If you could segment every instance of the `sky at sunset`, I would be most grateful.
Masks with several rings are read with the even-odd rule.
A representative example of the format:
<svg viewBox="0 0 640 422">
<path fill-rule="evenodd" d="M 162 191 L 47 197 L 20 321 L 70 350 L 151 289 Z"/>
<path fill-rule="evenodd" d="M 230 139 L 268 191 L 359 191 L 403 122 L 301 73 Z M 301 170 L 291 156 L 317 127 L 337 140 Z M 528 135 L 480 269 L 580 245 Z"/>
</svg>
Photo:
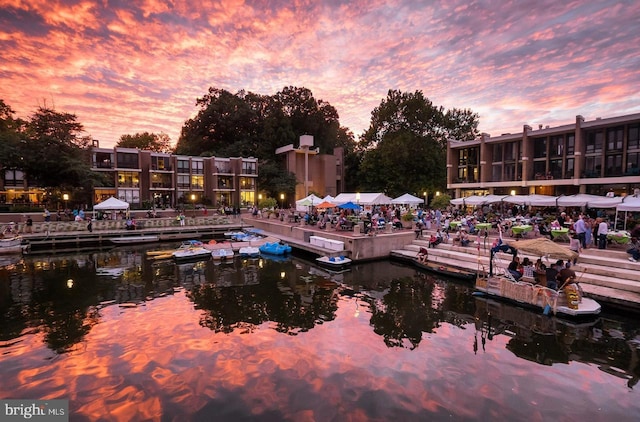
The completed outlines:
<svg viewBox="0 0 640 422">
<path fill-rule="evenodd" d="M 58 112 L 74 113 L 87 132 L 104 147 L 113 146 L 122 135 L 143 132 L 165 132 L 175 144 L 185 120 L 197 114 L 196 99 L 206 94 L 209 87 L 273 95 L 286 86 L 304 87 L 337 109 L 341 124 L 359 135 L 369 126 L 371 111 L 385 98 L 389 88 L 409 92 L 420 90 L 436 105 L 470 109 L 480 115 L 480 131 L 494 135 L 521 131 L 523 126 L 571 124 L 579 114 L 590 120 L 640 112 L 640 1 L 472 1 L 466 0 L 422 1 L 415 0 L 327 1 L 224 1 L 118 0 L 114 1 L 0 0 L 0 99 L 15 110 L 17 117 L 27 118 L 41 106 L 54 107 Z"/>
</svg>

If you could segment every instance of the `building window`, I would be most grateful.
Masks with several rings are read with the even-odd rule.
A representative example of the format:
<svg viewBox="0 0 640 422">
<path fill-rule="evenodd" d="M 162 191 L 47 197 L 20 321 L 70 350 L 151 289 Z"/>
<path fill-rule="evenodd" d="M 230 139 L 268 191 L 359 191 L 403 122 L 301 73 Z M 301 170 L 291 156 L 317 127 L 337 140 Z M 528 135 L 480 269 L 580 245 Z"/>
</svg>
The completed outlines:
<svg viewBox="0 0 640 422">
<path fill-rule="evenodd" d="M 640 175 L 640 152 L 634 152 L 632 153 L 628 153 L 627 156 L 626 171 L 625 175 Z"/>
<path fill-rule="evenodd" d="M 240 186 L 241 190 L 255 190 L 255 179 L 253 178 L 241 177 L 240 180 Z"/>
<path fill-rule="evenodd" d="M 161 157 L 153 156 L 152 158 L 151 156 L 151 161 L 152 165 L 151 166 L 152 170 L 168 171 L 171 170 L 168 157 Z"/>
<path fill-rule="evenodd" d="M 191 175 L 191 183 L 192 189 L 203 189 L 204 187 L 204 177 L 202 176 L 193 175 L 192 177 Z"/>
<path fill-rule="evenodd" d="M 575 153 L 575 135 L 573 134 L 569 134 L 568 136 L 567 134 L 566 150 L 566 154 L 569 155 L 574 155 Z"/>
<path fill-rule="evenodd" d="M 546 138 L 534 138 L 533 142 L 534 144 L 534 158 L 545 158 L 547 155 L 547 142 Z"/>
<path fill-rule="evenodd" d="M 138 169 L 138 155 L 133 153 L 123 153 L 119 152 L 117 155 L 117 168 L 123 168 Z"/>
<path fill-rule="evenodd" d="M 502 181 L 502 164 L 494 164 L 492 167 L 492 180 L 493 182 L 497 182 Z"/>
<path fill-rule="evenodd" d="M 562 160 L 560 159 L 549 160 L 549 169 L 548 176 L 553 179 L 561 179 L 562 177 Z"/>
<path fill-rule="evenodd" d="M 190 172 L 189 167 L 189 160 L 178 160 L 177 163 L 177 172 L 180 173 L 186 173 L 188 174 Z"/>
<path fill-rule="evenodd" d="M 588 153 L 602 153 L 604 140 L 604 135 L 602 131 L 598 131 L 596 132 L 590 132 L 587 134 L 586 151 Z"/>
<path fill-rule="evenodd" d="M 512 161 L 516 161 L 518 156 L 518 152 L 517 145 L 515 142 L 511 142 L 504 144 L 504 160 L 505 162 Z"/>
<path fill-rule="evenodd" d="M 493 162 L 502 162 L 503 160 L 503 145 L 501 144 L 497 144 L 493 146 Z"/>
<path fill-rule="evenodd" d="M 622 151 L 623 147 L 624 137 L 624 127 L 620 126 L 621 127 L 611 128 L 607 130 L 607 151 Z"/>
<path fill-rule="evenodd" d="M 241 205 L 244 206 L 250 206 L 255 205 L 255 196 L 254 191 L 241 191 L 240 194 Z"/>
<path fill-rule="evenodd" d="M 564 178 L 566 179 L 570 179 L 574 177 L 574 173 L 575 159 L 573 158 L 567 158 L 565 162 L 565 167 Z"/>
<path fill-rule="evenodd" d="M 108 169 L 113 168 L 113 154 L 111 153 L 97 152 L 93 154 L 93 164 L 92 162 L 94 168 L 104 168 Z"/>
<path fill-rule="evenodd" d="M 469 150 L 467 149 L 463 149 L 459 151 L 458 166 L 466 166 L 468 162 L 468 158 Z"/>
<path fill-rule="evenodd" d="M 216 173 L 231 173 L 230 168 L 230 163 L 226 161 L 216 160 L 215 163 Z"/>
<path fill-rule="evenodd" d="M 516 179 L 516 168 L 515 163 L 505 163 L 504 166 L 504 176 L 503 181 L 515 181 Z"/>
<path fill-rule="evenodd" d="M 534 161 L 533 165 L 534 179 L 537 180 L 542 180 L 546 179 L 546 172 L 547 174 L 546 165 L 546 161 L 544 160 L 536 160 L 538 161 Z"/>
<path fill-rule="evenodd" d="M 606 176 L 618 176 L 622 175 L 622 154 L 614 154 L 612 155 L 607 155 L 606 160 Z"/>
<path fill-rule="evenodd" d="M 118 172 L 118 186 L 122 187 L 139 188 L 139 174 L 136 172 Z"/>
<path fill-rule="evenodd" d="M 601 176 L 601 156 L 589 156 L 585 158 L 585 165 L 584 176 L 588 178 L 599 177 Z"/>
<path fill-rule="evenodd" d="M 633 125 L 629 125 L 628 132 L 628 147 L 627 145 L 628 150 L 640 149 L 640 124 Z"/>
<path fill-rule="evenodd" d="M 5 185 L 8 186 L 22 186 L 24 183 L 24 174 L 22 171 L 18 170 L 6 170 L 5 173 Z"/>
<path fill-rule="evenodd" d="M 178 175 L 177 178 L 177 182 L 178 188 L 185 189 L 189 189 L 190 187 L 190 179 L 188 175 Z"/>
<path fill-rule="evenodd" d="M 192 173 L 195 174 L 204 174 L 204 163 L 201 161 L 193 161 L 192 164 Z"/>
<path fill-rule="evenodd" d="M 564 152 L 564 138 L 561 134 L 561 136 L 554 136 L 550 138 L 549 143 L 550 147 L 549 148 L 549 153 L 550 157 L 562 157 Z"/>
<path fill-rule="evenodd" d="M 172 188 L 171 175 L 165 173 L 163 174 L 155 173 L 151 175 L 151 188 L 157 188 L 168 189 Z"/>
<path fill-rule="evenodd" d="M 218 188 L 221 189 L 233 189 L 233 181 L 231 177 L 219 177 L 218 180 Z"/>
<path fill-rule="evenodd" d="M 257 174 L 256 166 L 257 162 L 244 162 L 243 160 L 242 165 L 242 174 Z"/>
</svg>

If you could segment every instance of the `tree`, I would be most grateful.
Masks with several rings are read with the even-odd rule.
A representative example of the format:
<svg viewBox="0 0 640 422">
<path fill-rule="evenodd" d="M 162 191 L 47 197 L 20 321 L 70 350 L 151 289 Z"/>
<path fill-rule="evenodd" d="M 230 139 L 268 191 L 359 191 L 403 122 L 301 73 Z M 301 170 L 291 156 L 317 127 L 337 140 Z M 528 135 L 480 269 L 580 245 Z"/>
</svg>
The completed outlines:
<svg viewBox="0 0 640 422">
<path fill-rule="evenodd" d="M 443 107 L 436 106 L 419 91 L 412 93 L 390 90 L 385 100 L 373 111 L 370 125 L 357 144 L 362 158 L 359 169 L 359 177 L 361 190 L 382 191 L 391 196 L 396 196 L 405 192 L 416 192 L 442 190 L 446 183 L 446 141 L 454 136 L 458 139 L 474 139 L 477 135 L 478 116 L 470 111 L 453 109 L 446 112 Z"/>
<path fill-rule="evenodd" d="M 153 133 L 146 132 L 142 133 L 137 133 L 134 135 L 122 135 L 119 140 L 116 146 L 126 148 L 136 148 L 140 150 L 146 150 L 167 153 L 171 152 L 171 148 L 170 139 L 168 135 L 164 133 L 157 134 Z"/>
<path fill-rule="evenodd" d="M 22 169 L 21 157 L 23 153 L 23 148 L 21 144 L 21 136 L 25 129 L 26 122 L 20 119 L 14 119 L 15 111 L 0 98 L 0 163 L 4 169 Z"/>
</svg>

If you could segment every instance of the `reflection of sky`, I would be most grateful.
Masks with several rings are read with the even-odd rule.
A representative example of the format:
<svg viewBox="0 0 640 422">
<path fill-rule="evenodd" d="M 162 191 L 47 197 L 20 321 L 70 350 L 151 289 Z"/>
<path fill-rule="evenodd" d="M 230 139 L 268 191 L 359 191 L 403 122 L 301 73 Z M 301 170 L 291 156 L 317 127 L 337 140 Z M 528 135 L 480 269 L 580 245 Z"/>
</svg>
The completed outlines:
<svg viewBox="0 0 640 422">
<path fill-rule="evenodd" d="M 176 142 L 182 123 L 196 113 L 195 99 L 206 94 L 209 87 L 271 95 L 289 85 L 309 88 L 316 97 L 336 107 L 342 124 L 358 134 L 367 128 L 371 113 L 391 88 L 409 92 L 420 90 L 437 105 L 471 109 L 481 115 L 480 130 L 494 135 L 521 130 L 523 123 L 551 125 L 572 123 L 578 113 L 589 119 L 639 112 L 638 93 L 640 58 L 638 25 L 640 2 L 624 1 L 559 2 L 554 0 L 492 2 L 457 0 L 421 3 L 412 0 L 332 1 L 163 2 L 155 0 L 132 2 L 59 1 L 35 0 L 24 2 L 0 0 L 0 97 L 24 118 L 44 104 L 76 115 L 87 131 L 105 147 L 114 144 L 122 134 L 141 132 L 165 132 Z"/>
<path fill-rule="evenodd" d="M 426 334 L 417 349 L 387 348 L 369 324 L 370 316 L 367 306 L 359 302 L 357 318 L 355 298 L 342 297 L 335 319 L 293 336 L 276 332 L 269 323 L 264 323 L 250 334 L 217 334 L 199 325 L 200 313 L 180 290 L 176 295 L 153 300 L 135 308 L 122 308 L 116 305 L 100 309 L 101 320 L 71 352 L 57 356 L 43 346 L 40 334 L 26 335 L 18 342 L 5 349 L 0 365 L 3 381 L 0 385 L 0 397 L 69 398 L 73 415 L 83 414 L 92 419 L 109 416 L 116 420 L 159 419 L 162 414 L 184 420 L 191 412 L 212 417 L 223 410 L 228 419 L 271 414 L 273 419 L 308 420 L 354 419 L 403 420 L 420 417 L 458 420 L 462 418 L 489 420 L 498 413 L 505 420 L 543 419 L 545 412 L 569 413 L 576 420 L 621 420 L 640 411 L 636 391 L 628 391 L 623 380 L 607 375 L 595 366 L 574 361 L 569 364 L 546 367 L 515 357 L 506 347 L 509 337 L 501 335 L 487 343 L 486 352 L 473 353 L 472 346 L 475 331 L 472 325 L 457 327 L 444 323 L 431 334 Z"/>
</svg>

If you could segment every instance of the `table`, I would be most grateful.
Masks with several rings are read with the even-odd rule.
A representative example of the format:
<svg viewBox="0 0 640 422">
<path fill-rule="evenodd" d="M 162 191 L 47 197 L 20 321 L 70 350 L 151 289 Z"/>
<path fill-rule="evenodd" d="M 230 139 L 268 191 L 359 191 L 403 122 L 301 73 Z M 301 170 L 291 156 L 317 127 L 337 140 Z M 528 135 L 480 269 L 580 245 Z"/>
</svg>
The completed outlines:
<svg viewBox="0 0 640 422">
<path fill-rule="evenodd" d="M 490 223 L 478 223 L 474 226 L 479 230 L 488 230 L 492 228 L 492 224 Z"/>
<path fill-rule="evenodd" d="M 630 241 L 630 236 L 628 233 L 624 232 L 609 232 L 607 235 L 607 239 L 614 243 L 619 244 L 628 244 Z"/>
<path fill-rule="evenodd" d="M 461 221 L 451 221 L 449 224 L 450 228 L 456 229 L 460 227 L 462 223 Z"/>
<path fill-rule="evenodd" d="M 530 225 L 522 225 L 518 226 L 512 226 L 511 229 L 513 234 L 517 236 L 522 236 L 529 232 L 533 230 L 533 227 Z"/>
<path fill-rule="evenodd" d="M 552 229 L 551 232 L 553 239 L 559 239 L 568 240 L 568 235 L 569 229 L 567 228 L 563 228 L 561 229 Z"/>
</svg>

